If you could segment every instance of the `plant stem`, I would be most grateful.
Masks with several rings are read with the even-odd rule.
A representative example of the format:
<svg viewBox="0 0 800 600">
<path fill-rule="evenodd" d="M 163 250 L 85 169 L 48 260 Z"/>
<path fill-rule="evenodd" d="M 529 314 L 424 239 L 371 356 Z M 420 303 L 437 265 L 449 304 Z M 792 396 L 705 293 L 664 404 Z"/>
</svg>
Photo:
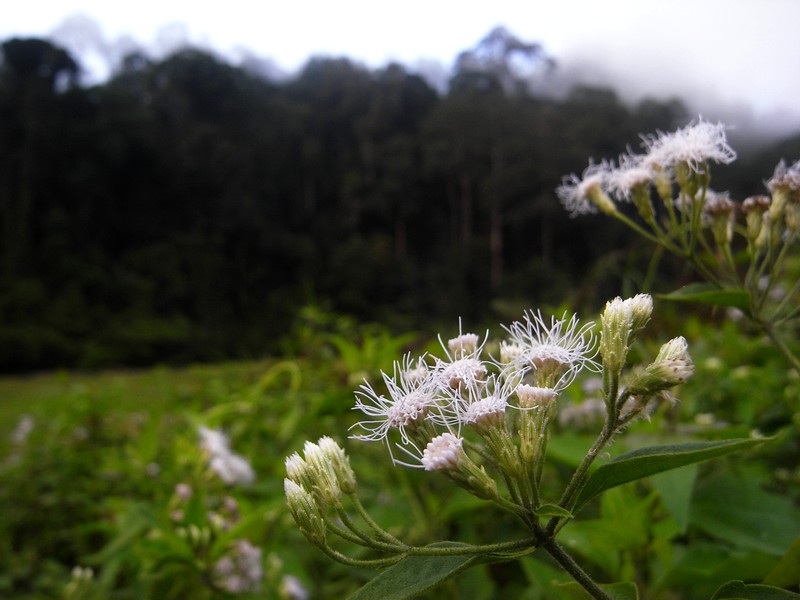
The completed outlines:
<svg viewBox="0 0 800 600">
<path fill-rule="evenodd" d="M 616 421 L 612 415 L 609 415 L 605 422 L 603 429 L 595 442 L 581 462 L 579 466 L 574 473 L 563 493 L 559 503 L 560 507 L 570 510 L 574 498 L 584 481 L 586 473 L 594 460 L 602 449 L 615 434 Z M 548 534 L 552 534 L 558 522 L 559 517 L 554 517 L 548 522 L 547 529 Z"/>
<path fill-rule="evenodd" d="M 598 600 L 612 600 L 610 596 L 605 592 L 598 585 L 556 541 L 551 537 L 547 536 L 541 543 L 541 547 L 545 549 L 561 567 L 593 597 Z"/>
<path fill-rule="evenodd" d="M 363 506 L 356 494 L 352 494 L 351 499 L 358 512 L 364 520 L 373 530 L 379 537 L 389 543 L 401 546 L 406 546 L 403 542 L 379 526 L 371 517 Z"/>
<path fill-rule="evenodd" d="M 760 326 L 794 369 L 800 374 L 800 360 L 792 351 L 784 341 L 779 337 L 771 323 L 763 321 L 759 321 Z"/>
</svg>

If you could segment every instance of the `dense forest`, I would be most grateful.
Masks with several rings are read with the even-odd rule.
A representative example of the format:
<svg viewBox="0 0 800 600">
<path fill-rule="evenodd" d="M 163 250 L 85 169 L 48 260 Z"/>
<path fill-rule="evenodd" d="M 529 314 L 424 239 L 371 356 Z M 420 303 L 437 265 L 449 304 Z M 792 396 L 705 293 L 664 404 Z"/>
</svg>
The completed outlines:
<svg viewBox="0 0 800 600">
<path fill-rule="evenodd" d="M 584 169 L 587 156 L 612 157 L 639 142 L 639 134 L 684 125 L 691 117 L 680 100 L 647 100 L 630 107 L 611 89 L 578 87 L 561 99 L 540 94 L 530 72 L 554 67 L 540 46 L 523 43 L 500 28 L 458 58 L 446 92 L 440 92 L 399 63 L 372 70 L 344 58 L 313 58 L 292 78 L 276 81 L 190 47 L 160 60 L 132 54 L 106 82 L 91 87 L 80 85 L 81 66 L 67 51 L 44 39 L 10 39 L 0 43 L 0 371 L 240 358 L 275 352 L 290 333 L 300 307 L 311 305 L 404 329 L 462 317 L 478 321 L 509 306 L 555 305 L 565 300 L 590 307 L 638 282 L 651 254 L 623 231 L 598 218 L 569 219 L 553 194 L 563 174 Z M 797 137 L 737 166 L 737 178 L 725 182 L 734 196 L 756 192 L 783 151 L 798 151 Z"/>
</svg>

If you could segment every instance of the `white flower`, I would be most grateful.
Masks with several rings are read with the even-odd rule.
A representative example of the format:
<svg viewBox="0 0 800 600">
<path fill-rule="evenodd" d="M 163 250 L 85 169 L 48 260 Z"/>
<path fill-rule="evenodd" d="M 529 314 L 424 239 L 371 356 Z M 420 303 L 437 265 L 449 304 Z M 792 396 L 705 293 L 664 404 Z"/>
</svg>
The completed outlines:
<svg viewBox="0 0 800 600">
<path fill-rule="evenodd" d="M 556 189 L 556 193 L 565 209 L 573 216 L 596 213 L 599 209 L 604 212 L 616 210 L 612 202 L 603 192 L 610 173 L 610 164 L 605 160 L 598 164 L 590 164 L 584 171 L 581 178 L 574 174 L 564 177 L 562 185 Z"/>
<path fill-rule="evenodd" d="M 593 322 L 579 326 L 579 321 L 575 315 L 568 319 L 566 314 L 560 319 L 552 317 L 549 327 L 540 312 L 526 311 L 523 322 L 515 322 L 505 328 L 511 337 L 511 342 L 524 348 L 518 359 L 517 368 L 522 369 L 533 368 L 540 375 L 548 377 L 547 386 L 559 390 L 569 385 L 584 367 L 598 372 L 599 366 L 593 359 L 596 353 L 596 337 L 592 332 Z"/>
<path fill-rule="evenodd" d="M 227 436 L 220 431 L 200 426 L 198 430 L 201 438 L 201 447 L 210 455 L 209 466 L 226 484 L 245 484 L 252 483 L 255 479 L 255 474 L 249 462 L 243 457 L 233 452 L 230 448 Z"/>
<path fill-rule="evenodd" d="M 640 155 L 621 155 L 619 166 L 610 170 L 607 175 L 606 184 L 609 192 L 615 195 L 618 200 L 623 201 L 630 201 L 634 189 L 651 184 L 654 180 L 654 175 L 652 167 L 645 165 L 643 161 L 644 157 Z"/>
<path fill-rule="evenodd" d="M 459 320 L 459 336 L 450 340 L 446 346 L 440 338 L 440 343 L 447 357 L 447 360 L 437 359 L 434 369 L 438 383 L 444 388 L 457 389 L 464 387 L 469 388 L 483 383 L 488 371 L 486 364 L 481 359 L 481 353 L 488 337 L 488 331 L 483 342 L 479 344 L 479 337 L 475 334 L 461 334 L 461 324 Z"/>
<path fill-rule="evenodd" d="M 255 478 L 255 474 L 249 462 L 240 455 L 229 452 L 230 453 L 217 455 L 212 458 L 209 464 L 210 468 L 227 484 L 245 484 L 252 483 Z"/>
<path fill-rule="evenodd" d="M 547 409 L 555 400 L 558 394 L 556 390 L 549 387 L 540 387 L 527 384 L 521 384 L 516 389 L 516 393 L 519 400 L 519 408 L 523 410 L 532 410 Z"/>
<path fill-rule="evenodd" d="M 800 190 L 800 159 L 787 168 L 785 161 L 781 160 L 774 170 L 773 177 L 767 181 L 767 186 L 770 191 L 774 192 L 780 188 L 796 191 Z"/>
<path fill-rule="evenodd" d="M 370 418 L 351 426 L 361 428 L 365 433 L 350 436 L 354 439 L 365 441 L 385 441 L 389 446 L 388 435 L 390 430 L 395 429 L 399 431 L 403 444 L 410 444 L 407 429 L 420 424 L 435 405 L 436 382 L 432 373 L 424 378 L 420 378 L 419 367 L 411 368 L 410 356 L 406 355 L 402 363 L 395 361 L 393 375 L 382 374 L 388 393 L 388 398 L 376 392 L 366 380 L 355 393 L 356 399 L 354 410 L 360 410 Z"/>
<path fill-rule="evenodd" d="M 478 348 L 479 336 L 473 333 L 465 333 L 449 340 L 448 341 L 448 347 L 453 353 L 453 355 L 458 357 L 471 354 Z"/>
<path fill-rule="evenodd" d="M 423 452 L 421 460 L 424 469 L 430 471 L 446 471 L 458 468 L 464 457 L 464 451 L 462 445 L 463 439 L 455 436 L 450 433 L 444 433 L 432 439 Z"/>
<path fill-rule="evenodd" d="M 462 425 L 473 425 L 480 429 L 486 427 L 503 427 L 505 410 L 508 405 L 508 399 L 514 392 L 516 386 L 508 380 L 491 374 L 485 383 L 453 389 L 447 389 L 443 395 L 447 403 L 441 410 L 439 414 L 432 416 L 432 420 L 438 424 L 459 430 Z"/>
<path fill-rule="evenodd" d="M 733 162 L 736 158 L 736 153 L 727 142 L 725 130 L 726 126 L 720 123 L 713 124 L 700 118 L 697 123 L 692 122 L 686 127 L 671 133 L 664 133 L 660 132 L 655 136 L 644 136 L 644 145 L 648 151 L 643 160 L 643 166 L 658 168 L 670 168 L 680 163 L 686 163 L 696 172 L 701 172 L 703 163 L 710 161 L 725 164 Z"/>
</svg>

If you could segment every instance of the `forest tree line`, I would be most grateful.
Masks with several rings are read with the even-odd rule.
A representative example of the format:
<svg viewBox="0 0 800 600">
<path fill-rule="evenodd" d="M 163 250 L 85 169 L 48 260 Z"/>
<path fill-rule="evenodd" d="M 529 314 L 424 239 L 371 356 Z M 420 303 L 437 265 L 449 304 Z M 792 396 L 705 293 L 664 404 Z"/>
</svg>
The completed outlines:
<svg viewBox="0 0 800 600">
<path fill-rule="evenodd" d="M 650 100 L 627 106 L 612 89 L 579 87 L 562 99 L 547 98 L 514 72 L 512 60 L 548 61 L 541 48 L 498 30 L 460 57 L 444 94 L 398 63 L 372 70 L 344 58 L 314 58 L 291 78 L 275 81 L 190 47 L 160 60 L 132 54 L 106 82 L 92 86 L 79 85 L 81 67 L 67 51 L 44 39 L 8 39 L 0 47 L 0 371 L 236 358 L 271 353 L 290 331 L 299 308 L 309 304 L 398 327 L 415 328 L 463 317 L 474 322 L 505 306 L 556 305 L 567 297 L 590 307 L 618 292 L 633 263 L 647 264 L 647 249 L 601 218 L 569 219 L 553 193 L 563 175 L 584 169 L 588 157 L 613 157 L 639 141 L 639 134 L 684 125 L 691 117 L 679 100 Z M 749 174 L 739 171 L 741 181 L 728 182 L 734 196 Z M 770 175 L 759 162 L 755 182 Z"/>
</svg>

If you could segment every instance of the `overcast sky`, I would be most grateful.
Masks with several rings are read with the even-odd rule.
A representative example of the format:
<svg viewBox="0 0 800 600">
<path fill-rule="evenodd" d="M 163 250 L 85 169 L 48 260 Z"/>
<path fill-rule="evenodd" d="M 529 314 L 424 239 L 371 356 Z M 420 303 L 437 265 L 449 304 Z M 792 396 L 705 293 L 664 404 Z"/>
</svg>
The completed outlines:
<svg viewBox="0 0 800 600">
<path fill-rule="evenodd" d="M 708 117 L 742 121 L 733 125 L 758 125 L 777 133 L 800 130 L 800 0 L 494 0 L 475 2 L 468 0 L 410 0 L 389 3 L 372 0 L 281 0 L 206 2 L 195 0 L 143 0 L 121 3 L 104 0 L 43 0 L 6 4 L 0 13 L 0 38 L 31 35 L 46 36 L 58 31 L 58 39 L 77 53 L 83 66 L 102 63 L 88 51 L 100 38 L 110 47 L 142 46 L 157 55 L 184 41 L 215 50 L 229 57 L 241 57 L 245 49 L 260 57 L 269 58 L 286 71 L 296 70 L 312 55 L 346 56 L 376 68 L 393 59 L 412 67 L 422 60 L 432 60 L 448 69 L 459 52 L 476 44 L 495 25 L 505 25 L 522 40 L 539 42 L 558 64 L 558 77 L 578 77 L 590 83 L 613 83 L 625 97 L 635 99 L 644 94 L 684 97 Z M 92 22 L 99 26 L 92 35 Z"/>
</svg>

